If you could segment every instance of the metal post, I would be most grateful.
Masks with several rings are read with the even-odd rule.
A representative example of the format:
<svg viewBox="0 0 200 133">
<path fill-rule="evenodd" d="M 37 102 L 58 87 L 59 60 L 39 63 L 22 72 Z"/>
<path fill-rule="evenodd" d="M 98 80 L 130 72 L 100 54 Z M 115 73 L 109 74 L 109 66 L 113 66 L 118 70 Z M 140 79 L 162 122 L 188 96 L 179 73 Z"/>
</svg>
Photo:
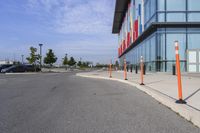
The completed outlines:
<svg viewBox="0 0 200 133">
<path fill-rule="evenodd" d="M 42 48 L 43 44 L 39 44 L 40 48 L 40 70 L 42 67 Z"/>
<path fill-rule="evenodd" d="M 135 69 L 135 74 L 139 73 L 138 72 L 138 66 L 136 64 Z"/>
<path fill-rule="evenodd" d="M 172 66 L 172 75 L 176 75 L 176 65 L 174 63 Z"/>
<path fill-rule="evenodd" d="M 40 69 L 42 66 L 42 44 L 40 44 Z"/>
</svg>

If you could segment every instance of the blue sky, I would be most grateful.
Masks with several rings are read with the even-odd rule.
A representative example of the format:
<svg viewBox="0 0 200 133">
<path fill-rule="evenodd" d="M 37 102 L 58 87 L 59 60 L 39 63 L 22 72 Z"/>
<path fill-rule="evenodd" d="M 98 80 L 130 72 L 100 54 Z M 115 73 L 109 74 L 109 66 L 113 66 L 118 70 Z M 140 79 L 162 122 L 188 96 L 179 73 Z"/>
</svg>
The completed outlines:
<svg viewBox="0 0 200 133">
<path fill-rule="evenodd" d="M 31 46 L 38 47 L 39 42 L 44 44 L 43 55 L 46 53 L 47 49 L 52 48 L 59 59 L 58 58 L 58 62 L 61 62 L 61 58 L 67 53 L 69 56 L 71 55 L 78 59 L 81 57 L 84 60 L 96 62 L 107 63 L 109 62 L 111 58 L 116 61 L 117 57 L 117 36 L 112 34 L 112 27 L 115 3 L 115 0 L 0 0 L 0 60 L 8 59 L 13 60 L 14 58 L 17 60 L 21 60 L 22 53 L 26 58 L 29 53 L 29 47 Z"/>
</svg>

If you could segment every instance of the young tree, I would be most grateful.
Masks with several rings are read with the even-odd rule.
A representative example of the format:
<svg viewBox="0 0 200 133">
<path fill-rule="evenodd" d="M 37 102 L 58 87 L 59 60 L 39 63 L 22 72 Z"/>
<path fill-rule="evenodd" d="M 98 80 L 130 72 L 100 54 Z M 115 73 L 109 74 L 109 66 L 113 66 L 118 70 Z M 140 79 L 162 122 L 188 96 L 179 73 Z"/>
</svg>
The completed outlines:
<svg viewBox="0 0 200 133">
<path fill-rule="evenodd" d="M 36 61 L 38 61 L 40 57 L 37 53 L 36 55 L 37 49 L 38 48 L 30 47 L 30 52 L 31 50 L 30 56 L 26 58 L 29 63 L 32 64 L 36 64 Z"/>
<path fill-rule="evenodd" d="M 82 62 L 80 61 L 76 64 L 80 67 L 82 66 Z"/>
<path fill-rule="evenodd" d="M 119 63 L 116 59 L 115 66 L 115 67 L 119 67 Z"/>
<path fill-rule="evenodd" d="M 63 64 L 64 66 L 68 64 L 68 62 L 67 53 L 63 59 Z"/>
<path fill-rule="evenodd" d="M 69 59 L 68 64 L 69 66 L 73 66 L 77 63 L 76 62 L 73 57 L 70 57 L 70 61 Z"/>
<path fill-rule="evenodd" d="M 44 58 L 44 62 L 45 64 L 49 64 L 51 67 L 57 60 L 57 58 L 52 50 L 53 49 L 49 49 L 47 53 L 46 52 L 46 57 Z"/>
</svg>

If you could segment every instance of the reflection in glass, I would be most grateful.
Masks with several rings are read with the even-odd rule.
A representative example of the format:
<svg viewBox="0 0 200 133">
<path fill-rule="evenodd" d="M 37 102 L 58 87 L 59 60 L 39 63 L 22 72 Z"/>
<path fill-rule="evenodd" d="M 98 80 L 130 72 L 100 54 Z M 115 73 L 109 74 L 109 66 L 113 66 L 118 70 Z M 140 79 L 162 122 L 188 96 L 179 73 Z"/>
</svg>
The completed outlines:
<svg viewBox="0 0 200 133">
<path fill-rule="evenodd" d="M 165 9 L 165 0 L 158 0 L 158 11 L 164 11 Z"/>
<path fill-rule="evenodd" d="M 166 0 L 167 4 L 167 11 L 185 11 L 186 9 L 186 0 Z"/>
<path fill-rule="evenodd" d="M 186 35 L 184 34 L 167 34 L 167 38 L 166 38 L 167 40 L 166 45 L 167 49 L 166 50 L 167 54 L 166 52 L 167 56 L 167 60 L 175 60 L 175 50 L 174 41 L 179 41 L 179 52 L 180 58 L 181 60 L 185 60 L 185 56 L 186 44 Z"/>
<path fill-rule="evenodd" d="M 191 22 L 200 22 L 200 12 L 198 13 L 188 13 L 188 21 Z"/>
<path fill-rule="evenodd" d="M 188 34 L 188 49 L 195 49 L 200 48 L 200 34 Z"/>
<path fill-rule="evenodd" d="M 191 11 L 200 11 L 200 0 L 188 0 L 188 10 Z"/>
<path fill-rule="evenodd" d="M 185 22 L 186 21 L 186 17 L 185 13 L 167 13 L 167 22 Z"/>
</svg>

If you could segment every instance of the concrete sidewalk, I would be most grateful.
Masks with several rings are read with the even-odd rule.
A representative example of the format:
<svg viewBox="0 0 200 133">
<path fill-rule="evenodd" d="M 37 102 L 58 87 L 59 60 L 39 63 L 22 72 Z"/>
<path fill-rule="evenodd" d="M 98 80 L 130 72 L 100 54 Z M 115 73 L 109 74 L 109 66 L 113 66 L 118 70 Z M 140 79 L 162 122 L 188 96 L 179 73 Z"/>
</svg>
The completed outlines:
<svg viewBox="0 0 200 133">
<path fill-rule="evenodd" d="M 172 75 L 168 73 L 147 73 L 144 77 L 144 82 L 145 86 L 140 86 L 140 73 L 137 74 L 128 72 L 127 75 L 128 79 L 129 80 L 125 81 L 123 75 L 124 75 L 123 71 L 117 71 L 112 72 L 112 78 L 109 78 L 109 73 L 106 71 L 93 71 L 95 72 L 81 73 L 76 74 L 79 76 L 93 78 L 97 78 L 115 80 L 122 82 L 127 83 L 134 86 L 150 95 L 163 104 L 167 106 L 179 114 L 199 127 L 200 127 L 200 77 L 198 74 L 192 75 L 194 74 L 183 74 L 182 78 L 183 88 L 183 99 L 188 103 L 185 105 L 176 104 L 175 101 L 176 101 L 178 96 L 177 81 L 177 77 Z"/>
</svg>

